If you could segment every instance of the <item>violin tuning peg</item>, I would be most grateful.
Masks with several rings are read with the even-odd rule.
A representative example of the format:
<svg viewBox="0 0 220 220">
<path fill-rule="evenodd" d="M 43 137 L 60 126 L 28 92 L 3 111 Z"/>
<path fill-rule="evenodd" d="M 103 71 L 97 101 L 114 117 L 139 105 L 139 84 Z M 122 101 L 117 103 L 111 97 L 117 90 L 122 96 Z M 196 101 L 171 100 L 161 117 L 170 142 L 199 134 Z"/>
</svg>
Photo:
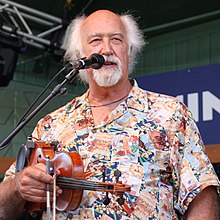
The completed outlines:
<svg viewBox="0 0 220 220">
<path fill-rule="evenodd" d="M 108 205 L 110 203 L 110 199 L 106 194 L 106 196 L 103 202 L 104 205 Z"/>
<path fill-rule="evenodd" d="M 125 200 L 122 196 L 118 198 L 117 201 L 119 205 L 123 205 L 125 201 Z"/>
<path fill-rule="evenodd" d="M 107 173 L 107 171 L 105 167 L 102 173 L 103 182 L 105 182 L 105 178 Z"/>
<path fill-rule="evenodd" d="M 114 171 L 114 175 L 116 178 L 116 182 L 120 181 L 119 180 L 120 175 L 121 177 L 121 171 L 117 169 L 117 170 Z"/>
</svg>

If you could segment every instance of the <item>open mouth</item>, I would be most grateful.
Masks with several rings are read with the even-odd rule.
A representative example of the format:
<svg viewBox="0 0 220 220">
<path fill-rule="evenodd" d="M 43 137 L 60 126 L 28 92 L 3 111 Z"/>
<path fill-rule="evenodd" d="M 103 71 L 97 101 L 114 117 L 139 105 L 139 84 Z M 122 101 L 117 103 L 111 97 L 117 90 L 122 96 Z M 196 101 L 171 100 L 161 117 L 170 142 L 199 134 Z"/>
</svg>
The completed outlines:
<svg viewBox="0 0 220 220">
<path fill-rule="evenodd" d="M 116 66 L 117 64 L 113 62 L 106 61 L 104 64 L 106 66 Z"/>
</svg>

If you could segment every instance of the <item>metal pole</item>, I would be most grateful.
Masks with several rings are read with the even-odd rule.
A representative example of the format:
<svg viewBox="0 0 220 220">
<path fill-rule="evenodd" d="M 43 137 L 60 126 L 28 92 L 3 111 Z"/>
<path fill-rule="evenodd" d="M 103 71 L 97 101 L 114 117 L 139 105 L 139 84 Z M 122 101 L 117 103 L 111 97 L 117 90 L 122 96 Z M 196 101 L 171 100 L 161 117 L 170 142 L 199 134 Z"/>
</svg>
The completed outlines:
<svg viewBox="0 0 220 220">
<path fill-rule="evenodd" d="M 215 17 L 220 16 L 220 10 L 219 10 L 212 12 L 203 14 L 201 15 L 195 16 L 188 18 L 172 22 L 156 26 L 148 28 L 143 29 L 144 34 L 145 33 L 148 33 L 165 29 L 181 25 L 186 24 L 204 19 L 207 19 L 205 20 Z"/>
<path fill-rule="evenodd" d="M 0 3 L 7 4 L 13 6 L 14 6 L 23 10 L 30 13 L 34 14 L 43 18 L 45 18 L 54 22 L 61 23 L 62 23 L 62 19 L 59 18 L 51 15 L 45 14 L 47 13 L 41 12 L 39 11 L 26 6 L 24 6 L 14 2 L 6 0 L 0 0 Z"/>
</svg>

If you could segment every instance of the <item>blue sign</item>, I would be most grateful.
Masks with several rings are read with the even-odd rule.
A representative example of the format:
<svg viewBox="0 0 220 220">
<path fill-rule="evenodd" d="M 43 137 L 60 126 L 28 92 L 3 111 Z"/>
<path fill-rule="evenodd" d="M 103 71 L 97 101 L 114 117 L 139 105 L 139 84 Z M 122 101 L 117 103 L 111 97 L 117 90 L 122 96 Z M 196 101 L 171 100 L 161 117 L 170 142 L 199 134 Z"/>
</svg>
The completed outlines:
<svg viewBox="0 0 220 220">
<path fill-rule="evenodd" d="M 205 144 L 220 144 L 220 64 L 213 65 L 205 66 L 176 71 L 163 73 L 159 74 L 150 75 L 139 77 L 135 77 L 140 87 L 146 90 L 151 91 L 157 92 L 177 97 L 185 103 L 189 108 L 193 114 L 202 136 Z"/>
</svg>

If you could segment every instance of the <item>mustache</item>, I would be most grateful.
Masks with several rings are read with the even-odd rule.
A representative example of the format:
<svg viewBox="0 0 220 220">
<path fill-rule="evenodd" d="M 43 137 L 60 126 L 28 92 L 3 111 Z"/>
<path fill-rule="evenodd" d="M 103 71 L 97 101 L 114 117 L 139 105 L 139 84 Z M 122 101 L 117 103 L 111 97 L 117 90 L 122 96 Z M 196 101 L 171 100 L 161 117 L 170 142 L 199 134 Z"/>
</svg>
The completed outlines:
<svg viewBox="0 0 220 220">
<path fill-rule="evenodd" d="M 112 55 L 113 56 L 104 56 L 105 62 L 111 62 L 117 64 L 119 66 L 121 66 L 121 62 L 117 57 Z"/>
</svg>

